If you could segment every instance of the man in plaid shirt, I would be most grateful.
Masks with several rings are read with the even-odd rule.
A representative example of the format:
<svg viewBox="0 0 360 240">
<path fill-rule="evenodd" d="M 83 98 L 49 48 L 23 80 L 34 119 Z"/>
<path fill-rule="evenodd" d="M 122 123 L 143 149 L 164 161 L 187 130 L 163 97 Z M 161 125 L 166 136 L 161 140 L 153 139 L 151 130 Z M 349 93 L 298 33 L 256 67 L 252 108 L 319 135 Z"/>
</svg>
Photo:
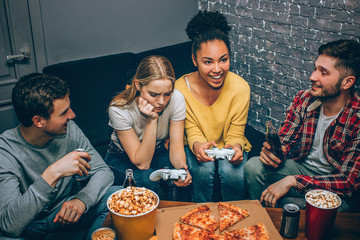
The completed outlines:
<svg viewBox="0 0 360 240">
<path fill-rule="evenodd" d="M 354 86 L 360 75 L 360 44 L 353 40 L 340 40 L 321 45 L 318 51 L 319 55 L 316 61 L 314 70 L 310 77 L 311 88 L 298 93 L 286 113 L 286 117 L 279 130 L 279 135 L 282 142 L 282 149 L 287 159 L 279 166 L 280 159 L 272 153 L 270 145 L 265 141 L 259 157 L 255 157 L 249 160 L 245 166 L 245 176 L 251 199 L 260 199 L 266 206 L 279 207 L 288 202 L 297 203 L 301 209 L 305 207 L 305 201 L 304 196 L 305 192 L 311 189 L 325 189 L 337 193 L 342 199 L 342 204 L 339 211 L 353 211 L 359 208 L 359 204 L 355 199 L 359 199 L 360 173 L 360 97 L 354 90 Z"/>
</svg>

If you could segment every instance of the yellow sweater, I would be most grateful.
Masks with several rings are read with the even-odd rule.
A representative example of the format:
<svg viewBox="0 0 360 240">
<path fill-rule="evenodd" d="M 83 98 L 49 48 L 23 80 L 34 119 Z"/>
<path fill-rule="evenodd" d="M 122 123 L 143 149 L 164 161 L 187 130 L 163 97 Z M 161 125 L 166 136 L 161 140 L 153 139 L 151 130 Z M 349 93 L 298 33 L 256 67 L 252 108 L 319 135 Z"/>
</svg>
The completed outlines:
<svg viewBox="0 0 360 240">
<path fill-rule="evenodd" d="M 244 134 L 248 113 L 250 98 L 250 88 L 247 82 L 239 76 L 229 71 L 225 80 L 223 88 L 218 98 L 214 104 L 210 106 L 205 106 L 196 99 L 189 90 L 185 79 L 185 75 L 178 79 L 175 84 L 175 88 L 179 90 L 184 96 L 186 101 L 186 110 L 185 131 L 188 145 L 193 152 L 193 144 L 196 142 L 204 142 L 215 141 L 220 149 L 227 144 L 233 145 L 237 143 L 241 144 L 242 148 L 248 153 L 251 149 L 251 145 L 246 138 Z"/>
</svg>

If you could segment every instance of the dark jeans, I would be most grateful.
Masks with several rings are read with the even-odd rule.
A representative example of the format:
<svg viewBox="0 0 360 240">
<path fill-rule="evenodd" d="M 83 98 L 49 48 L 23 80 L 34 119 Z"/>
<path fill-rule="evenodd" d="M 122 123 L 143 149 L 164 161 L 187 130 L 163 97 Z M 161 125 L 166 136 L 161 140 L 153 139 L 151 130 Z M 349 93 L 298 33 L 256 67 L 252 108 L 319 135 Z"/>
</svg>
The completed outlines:
<svg viewBox="0 0 360 240">
<path fill-rule="evenodd" d="M 297 162 L 290 159 L 286 159 L 283 166 L 281 168 L 277 169 L 267 167 L 260 161 L 259 157 L 253 157 L 245 164 L 245 176 L 247 187 L 248 185 L 250 199 L 255 199 L 259 200 L 263 191 L 269 186 L 287 176 L 300 175 L 313 176 L 322 175 L 323 173 L 317 168 L 310 165 L 303 161 L 299 161 Z M 306 204 L 305 199 L 305 194 L 298 192 L 295 188 L 291 188 L 288 193 L 278 200 L 276 206 L 281 208 L 288 203 L 293 203 L 299 206 L 300 209 L 305 209 Z M 359 206 L 360 192 L 356 191 L 351 198 L 347 197 L 341 197 L 342 203 L 338 211 L 341 212 L 359 212 Z"/>
<path fill-rule="evenodd" d="M 149 169 L 145 170 L 141 170 L 136 167 L 130 160 L 125 151 L 121 150 L 111 141 L 105 157 L 105 161 L 113 172 L 115 177 L 114 184 L 117 185 L 122 185 L 125 179 L 125 173 L 127 169 L 132 169 L 135 181 L 138 187 L 144 187 L 153 191 L 157 193 L 161 200 L 173 200 L 184 201 L 188 198 L 185 197 L 188 196 L 187 191 L 188 187 L 183 188 L 175 186 L 173 182 L 169 180 L 167 181 L 161 180 L 154 182 L 149 179 L 150 174 L 154 171 L 160 169 L 168 168 L 169 169 L 174 169 L 170 161 L 169 152 L 162 143 L 156 147 L 152 161 Z"/>
<path fill-rule="evenodd" d="M 53 221 L 56 215 L 62 207 L 60 206 L 44 218 L 35 220 L 27 226 L 23 234 L 26 240 L 39 240 L 44 238 L 48 235 L 52 233 L 59 232 L 66 232 L 77 231 L 83 229 L 87 229 L 86 240 L 91 240 L 91 236 L 92 232 L 98 228 L 101 228 L 104 222 L 109 211 L 107 207 L 107 200 L 111 194 L 122 188 L 123 187 L 117 186 L 112 186 L 108 188 L 108 189 L 102 199 L 94 206 L 81 216 L 78 222 L 73 224 L 63 225 L 57 222 L 55 224 Z"/>
<path fill-rule="evenodd" d="M 190 173 L 192 174 L 192 201 L 200 203 L 203 202 L 211 202 L 213 193 L 215 170 L 215 162 L 205 162 L 199 163 L 194 155 L 188 146 L 185 146 L 185 150 Z M 218 173 L 220 177 L 221 193 L 222 201 L 229 201 L 242 200 L 247 198 L 247 191 L 244 178 L 244 166 L 247 161 L 248 152 L 244 152 L 244 159 L 242 163 L 238 165 L 231 164 L 228 160 L 216 160 L 218 163 Z"/>
</svg>

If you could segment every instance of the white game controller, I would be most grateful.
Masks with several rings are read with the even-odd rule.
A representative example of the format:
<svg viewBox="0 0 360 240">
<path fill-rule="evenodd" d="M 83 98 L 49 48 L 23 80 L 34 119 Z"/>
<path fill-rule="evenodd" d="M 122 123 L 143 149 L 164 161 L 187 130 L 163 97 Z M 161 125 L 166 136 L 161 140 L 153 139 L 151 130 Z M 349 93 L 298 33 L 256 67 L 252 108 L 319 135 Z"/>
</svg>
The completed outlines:
<svg viewBox="0 0 360 240">
<path fill-rule="evenodd" d="M 162 179 L 166 180 L 165 181 L 169 179 L 176 180 L 180 179 L 183 181 L 186 179 L 187 173 L 184 169 L 160 169 L 151 173 L 150 177 L 148 178 L 152 181 L 156 181 L 162 178 Z"/>
<path fill-rule="evenodd" d="M 210 149 L 205 149 L 205 153 L 210 157 L 216 159 L 225 159 L 229 161 L 230 161 L 235 153 L 235 152 L 236 151 L 231 148 L 224 148 L 220 149 L 216 148 L 212 148 Z"/>
</svg>

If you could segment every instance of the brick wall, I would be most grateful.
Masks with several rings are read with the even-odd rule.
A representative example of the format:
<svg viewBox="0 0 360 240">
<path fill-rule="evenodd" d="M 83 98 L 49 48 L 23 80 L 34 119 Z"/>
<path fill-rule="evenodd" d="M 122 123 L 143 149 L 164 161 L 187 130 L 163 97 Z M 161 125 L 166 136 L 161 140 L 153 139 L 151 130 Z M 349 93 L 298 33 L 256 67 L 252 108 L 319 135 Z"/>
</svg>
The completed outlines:
<svg viewBox="0 0 360 240">
<path fill-rule="evenodd" d="M 308 88 L 310 84 L 309 77 L 314 67 L 313 63 L 317 56 L 317 50 L 320 45 L 327 42 L 340 39 L 354 39 L 359 41 L 360 33 L 360 0 L 207 0 L 199 0 L 199 10 L 218 10 L 226 16 L 233 29 L 230 36 L 232 47 L 231 70 L 243 77 L 251 86 L 251 101 L 248 120 L 249 124 L 260 131 L 265 132 L 265 121 L 271 119 L 277 128 L 283 119 L 286 110 L 296 93 L 300 90 Z"/>
</svg>

